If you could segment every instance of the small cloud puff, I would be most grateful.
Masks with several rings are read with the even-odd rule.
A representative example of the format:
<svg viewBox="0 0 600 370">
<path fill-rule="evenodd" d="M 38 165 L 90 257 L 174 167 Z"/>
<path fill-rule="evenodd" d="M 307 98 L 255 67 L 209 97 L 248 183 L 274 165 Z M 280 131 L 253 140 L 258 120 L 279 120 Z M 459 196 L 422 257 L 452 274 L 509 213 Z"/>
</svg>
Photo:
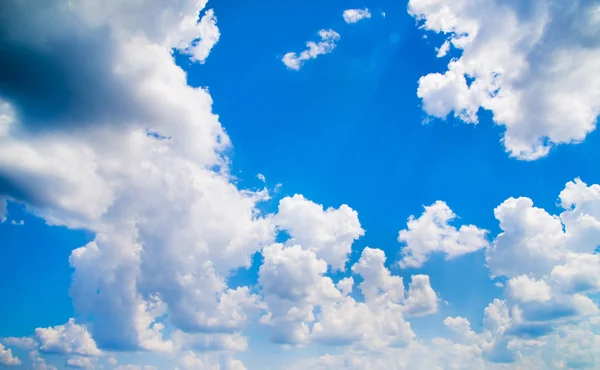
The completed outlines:
<svg viewBox="0 0 600 370">
<path fill-rule="evenodd" d="M 371 14 L 369 10 L 370 9 L 365 8 L 363 9 L 348 9 L 343 12 L 343 17 L 346 23 L 350 24 L 355 23 L 363 19 L 366 19 L 371 18 Z M 385 17 L 385 13 L 381 13 L 384 15 Z"/>
</svg>

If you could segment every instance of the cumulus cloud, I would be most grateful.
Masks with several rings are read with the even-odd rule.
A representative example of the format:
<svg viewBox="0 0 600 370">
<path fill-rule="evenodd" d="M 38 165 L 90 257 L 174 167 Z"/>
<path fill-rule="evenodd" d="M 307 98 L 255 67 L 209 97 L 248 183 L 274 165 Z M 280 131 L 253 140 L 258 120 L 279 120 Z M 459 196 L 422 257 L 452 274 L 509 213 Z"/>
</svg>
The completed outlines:
<svg viewBox="0 0 600 370">
<path fill-rule="evenodd" d="M 591 256 L 595 251 L 600 235 L 600 193 L 598 184 L 589 186 L 579 179 L 568 183 L 559 196 L 560 204 L 564 211 L 559 215 L 553 215 L 540 208 L 535 207 L 532 200 L 524 197 L 508 199 L 495 209 L 494 213 L 500 224 L 502 230 L 486 253 L 487 262 L 493 275 L 503 275 L 509 277 L 515 277 L 526 273 L 538 278 L 549 275 L 558 266 L 555 276 L 565 276 L 565 269 L 574 264 L 579 257 L 593 262 L 595 258 Z M 558 267 L 570 263 L 564 267 Z"/>
<path fill-rule="evenodd" d="M 5 348 L 3 344 L 0 344 L 0 364 L 2 364 L 8 366 L 14 366 L 22 364 L 20 360 L 17 356 L 13 356 L 11 349 Z"/>
<path fill-rule="evenodd" d="M 326 275 L 327 263 L 313 252 L 297 245 L 289 246 L 275 244 L 263 250 L 264 261 L 259 273 L 259 280 L 268 310 L 260 322 L 271 326 L 271 340 L 277 343 L 291 345 L 305 345 L 312 342 L 336 346 L 351 346 L 369 351 L 408 345 L 415 336 L 404 316 L 420 316 L 436 312 L 438 297 L 431 287 L 428 275 L 414 275 L 406 293 L 402 277 L 393 275 L 385 266 L 385 254 L 380 249 L 365 248 L 360 258 L 351 268 L 352 273 L 360 276 L 361 282 L 358 287 L 365 300 L 360 302 L 348 294 L 353 290 L 354 281 L 352 277 L 343 278 L 336 284 Z"/>
<path fill-rule="evenodd" d="M 296 70 L 300 69 L 305 61 L 316 58 L 320 55 L 331 53 L 336 46 L 336 42 L 340 39 L 340 35 L 332 29 L 321 29 L 318 33 L 322 41 L 316 42 L 310 41 L 306 43 L 306 49 L 299 54 L 292 52 L 286 53 L 282 59 L 282 61 L 289 69 Z"/>
<path fill-rule="evenodd" d="M 213 101 L 207 90 L 188 86 L 186 74 L 172 59 L 173 48 L 189 54 L 192 61 L 202 62 L 219 37 L 213 10 L 204 11 L 206 1 L 188 0 L 170 4 L 159 1 L 144 2 L 94 1 L 74 4 L 61 0 L 25 4 L 10 0 L 0 16 L 0 62 L 4 67 L 0 73 L 1 112 L 0 159 L 0 217 L 5 217 L 5 204 L 8 199 L 27 203 L 35 213 L 50 224 L 92 230 L 95 240 L 73 251 L 69 261 L 74 270 L 70 294 L 81 322 L 36 330 L 35 337 L 40 343 L 39 351 L 70 356 L 72 366 L 85 361 L 75 356 L 96 356 L 100 349 L 170 351 L 199 344 L 192 334 L 237 335 L 260 302 L 248 287 L 229 288 L 226 281 L 232 270 L 249 266 L 254 253 L 273 241 L 276 226 L 254 206 L 269 194 L 238 189 L 229 173 L 228 160 L 223 153 L 231 144 L 211 107 Z M 185 345 L 163 333 L 168 325 L 170 334 L 180 331 L 190 334 Z M 31 360 L 35 368 L 51 368 L 38 355 Z"/>
<path fill-rule="evenodd" d="M 423 102 L 423 108 L 428 115 L 443 119 L 452 114 L 466 123 L 477 123 L 479 109 L 491 110 L 495 122 L 505 128 L 502 141 L 507 152 L 513 157 L 526 160 L 532 160 L 545 156 L 553 145 L 582 141 L 595 128 L 600 109 L 600 73 L 596 67 L 600 62 L 600 6 L 591 0 L 559 1 L 541 0 L 524 3 L 517 1 L 498 2 L 493 0 L 479 1 L 433 0 L 409 0 L 408 12 L 419 21 L 425 30 L 443 34 L 445 40 L 437 55 L 444 56 L 450 46 L 462 51 L 461 56 L 451 59 L 445 72 L 428 74 L 420 79 L 417 93 Z"/>
<path fill-rule="evenodd" d="M 365 234 L 361 226 L 358 217 L 358 213 L 345 204 L 336 209 L 332 208 L 324 209 L 322 205 L 312 202 L 297 194 L 292 197 L 286 197 L 281 200 L 274 221 L 278 228 L 287 231 L 291 237 L 287 244 L 292 245 L 297 244 L 304 248 L 312 250 L 317 256 L 335 268 L 343 270 L 354 241 Z"/>
<path fill-rule="evenodd" d="M 425 206 L 425 210 L 419 218 L 410 215 L 407 224 L 407 228 L 399 232 L 398 241 L 404 244 L 402 251 L 402 258 L 399 263 L 401 267 L 422 267 L 432 253 L 443 253 L 448 260 L 464 254 L 471 253 L 486 247 L 488 243 L 486 239 L 487 231 L 472 225 L 462 225 L 459 229 L 449 224 L 456 216 L 444 201 L 438 201 L 430 206 Z"/>
<path fill-rule="evenodd" d="M 483 328 L 477 332 L 466 317 L 447 317 L 443 322 L 452 334 L 447 338 L 436 337 L 429 341 L 407 339 L 402 346 L 393 346 L 390 342 L 382 341 L 383 336 L 369 336 L 368 343 L 380 343 L 381 347 L 356 344 L 365 340 L 364 333 L 370 333 L 369 311 L 379 310 L 377 317 L 385 317 L 386 309 L 398 303 L 405 315 L 416 314 L 411 309 L 418 308 L 421 313 L 435 312 L 438 299 L 429 284 L 429 277 L 420 275 L 413 276 L 407 295 L 403 289 L 402 278 L 391 275 L 383 265 L 385 258 L 383 252 L 367 248 L 358 262 L 352 267 L 352 271 L 360 274 L 362 280 L 358 285 L 365 298 L 365 303 L 354 303 L 350 297 L 321 309 L 322 321 L 313 327 L 313 335 L 326 343 L 346 346 L 342 353 L 330 354 L 306 360 L 292 367 L 298 369 L 387 369 L 407 368 L 416 369 L 452 368 L 457 364 L 466 369 L 506 369 L 591 368 L 600 361 L 600 352 L 593 348 L 600 342 L 600 311 L 594 298 L 599 288 L 598 255 L 594 252 L 600 238 L 600 186 L 586 184 L 579 179 L 567 183 L 559 198 L 559 203 L 564 210 L 559 216 L 552 215 L 543 209 L 534 207 L 529 198 L 509 198 L 494 210 L 502 230 L 486 248 L 486 258 L 491 274 L 505 279 L 503 299 L 494 299 L 483 311 Z M 439 234 L 435 227 L 423 235 Z M 385 323 L 393 322 L 394 318 L 386 317 Z M 376 352 L 365 350 L 376 348 Z"/>
<path fill-rule="evenodd" d="M 188 86 L 185 72 L 175 64 L 171 54 L 173 47 L 190 53 L 192 60 L 202 61 L 218 38 L 213 11 L 206 11 L 198 23 L 206 2 L 191 0 L 168 4 L 158 0 L 141 4 L 117 1 L 69 4 L 60 0 L 25 5 L 16 0 L 5 4 L 11 11 L 3 12 L 1 49 L 3 110 L 16 113 L 0 139 L 0 192 L 3 198 L 26 202 L 49 223 L 88 229 L 96 234 L 94 241 L 73 251 L 69 261 L 74 270 L 71 294 L 75 308 L 81 318 L 95 317 L 89 323 L 82 319 L 100 349 L 174 351 L 173 341 L 163 336 L 165 324 L 186 332 L 237 332 L 245 323 L 247 310 L 255 309 L 256 299 L 245 286 L 230 290 L 225 281 L 232 270 L 250 265 L 251 255 L 273 240 L 275 226 L 254 207 L 267 193 L 238 190 L 228 172 L 228 162 L 223 153 L 231 143 L 211 109 L 212 99 L 206 90 Z M 80 354 L 82 347 L 64 347 L 54 341 L 77 326 L 72 321 L 62 328 L 39 329 L 35 336 L 42 341 L 40 350 Z M 28 71 L 36 71 L 30 82 Z"/>
<path fill-rule="evenodd" d="M 350 24 L 355 23 L 363 19 L 366 19 L 371 18 L 371 14 L 368 8 L 363 8 L 365 9 L 348 9 L 343 12 L 343 17 L 346 23 Z"/>
<path fill-rule="evenodd" d="M 550 287 L 544 280 L 536 280 L 522 274 L 521 276 L 515 277 L 509 280 L 507 284 L 507 290 L 510 297 L 518 301 L 525 302 L 535 301 L 544 302 L 551 299 L 551 292 Z"/>
<path fill-rule="evenodd" d="M 88 332 L 86 328 L 75 323 L 74 319 L 70 319 L 66 324 L 47 328 L 37 328 L 35 331 L 35 336 L 39 344 L 39 350 L 46 353 L 54 353 L 62 355 L 66 355 L 71 354 L 85 356 L 97 356 L 101 354 L 94 341 Z"/>
<path fill-rule="evenodd" d="M 327 269 L 327 263 L 316 257 L 315 253 L 309 250 L 305 250 L 298 246 L 285 247 L 279 243 L 263 249 L 262 253 L 264 260 L 259 272 L 259 282 L 263 288 L 264 298 L 269 310 L 268 317 L 268 323 L 271 327 L 271 339 L 275 342 L 285 344 L 306 344 L 309 340 L 310 330 L 308 325 L 314 321 L 314 307 L 326 301 L 339 299 L 342 295 L 336 288 L 331 278 L 324 276 Z"/>
</svg>

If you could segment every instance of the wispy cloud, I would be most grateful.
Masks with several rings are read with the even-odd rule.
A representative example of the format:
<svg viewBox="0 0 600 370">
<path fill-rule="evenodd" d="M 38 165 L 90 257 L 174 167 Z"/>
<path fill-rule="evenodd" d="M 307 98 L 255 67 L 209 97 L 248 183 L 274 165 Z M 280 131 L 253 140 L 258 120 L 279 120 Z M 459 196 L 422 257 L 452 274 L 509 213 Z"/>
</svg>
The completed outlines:
<svg viewBox="0 0 600 370">
<path fill-rule="evenodd" d="M 340 35 L 332 29 L 324 29 L 319 31 L 319 36 L 321 37 L 321 41 L 317 43 L 310 41 L 306 43 L 307 49 L 298 54 L 294 52 L 287 52 L 282 59 L 283 63 L 289 68 L 293 70 L 299 70 L 304 62 L 304 61 L 317 58 L 320 55 L 331 53 L 336 46 L 336 42 L 340 39 Z"/>
<path fill-rule="evenodd" d="M 343 12 L 343 17 L 346 23 L 350 24 L 355 23 L 363 19 L 366 19 L 371 18 L 371 14 L 368 8 L 363 8 L 365 9 L 348 9 Z"/>
</svg>

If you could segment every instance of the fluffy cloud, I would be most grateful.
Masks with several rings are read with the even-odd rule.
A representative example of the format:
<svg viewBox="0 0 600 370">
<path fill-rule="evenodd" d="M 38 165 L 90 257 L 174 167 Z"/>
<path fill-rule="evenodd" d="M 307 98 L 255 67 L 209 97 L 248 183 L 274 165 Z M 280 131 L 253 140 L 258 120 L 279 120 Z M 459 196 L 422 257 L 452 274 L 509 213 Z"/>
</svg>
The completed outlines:
<svg viewBox="0 0 600 370">
<path fill-rule="evenodd" d="M 191 59 L 202 62 L 218 39 L 214 13 L 208 9 L 198 22 L 206 2 L 193 0 L 167 4 L 161 1 L 144 2 L 95 1 L 73 4 L 60 0 L 25 5 L 10 0 L 0 22 L 4 37 L 0 42 L 2 105 L 2 131 L 0 138 L 0 189 L 3 218 L 6 199 L 25 202 L 50 224 L 87 229 L 97 234 L 92 242 L 73 251 L 69 261 L 74 270 L 71 294 L 76 311 L 86 328 L 70 321 L 67 325 L 35 330 L 40 351 L 69 355 L 98 356 L 100 349 L 172 351 L 190 347 L 221 348 L 234 346 L 223 338 L 238 338 L 248 316 L 261 305 L 247 287 L 229 288 L 226 280 L 234 269 L 250 266 L 252 253 L 273 242 L 275 227 L 268 217 L 261 215 L 255 205 L 268 197 L 267 191 L 238 190 L 228 171 L 228 162 L 223 153 L 231 143 L 211 109 L 212 99 L 206 90 L 188 86 L 185 72 L 172 59 L 173 48 L 189 54 Z M 38 355 L 30 361 L 38 368 L 50 368 Z M 70 356 L 72 366 L 85 360 Z M 179 331 L 190 334 L 170 337 Z M 23 77 L 34 71 L 31 81 Z M 162 334 L 168 325 L 169 335 Z"/>
<path fill-rule="evenodd" d="M 399 232 L 398 241 L 405 245 L 402 250 L 402 258 L 399 263 L 401 267 L 422 267 L 432 253 L 445 253 L 446 259 L 450 259 L 485 248 L 488 244 L 486 236 L 487 231 L 472 225 L 462 225 L 459 229 L 449 224 L 456 216 L 444 201 L 438 201 L 430 206 L 425 206 L 425 210 L 419 218 L 412 216 L 408 219 L 407 228 Z"/>
<path fill-rule="evenodd" d="M 274 342 L 289 344 L 304 344 L 308 342 L 310 333 L 308 324 L 314 321 L 313 311 L 315 306 L 329 300 L 339 299 L 342 295 L 336 288 L 332 280 L 324 275 L 327 270 L 327 263 L 317 258 L 314 252 L 308 250 L 304 250 L 299 246 L 285 247 L 279 243 L 263 249 L 262 253 L 264 260 L 259 272 L 259 282 L 262 286 L 265 297 L 265 301 L 268 305 L 269 313 L 265 318 L 271 327 L 271 338 Z"/>
<path fill-rule="evenodd" d="M 509 155 L 521 159 L 532 160 L 546 155 L 552 145 L 582 141 L 595 127 L 600 108 L 600 74 L 596 67 L 600 62 L 600 7 L 596 2 L 583 0 L 567 1 L 538 0 L 525 3 L 517 1 L 498 2 L 493 0 L 409 0 L 408 12 L 421 22 L 424 29 L 443 34 L 446 39 L 437 56 L 444 55 L 450 46 L 461 51 L 461 56 L 450 61 L 446 72 L 428 74 L 419 80 L 418 96 L 422 99 L 425 112 L 432 116 L 444 119 L 452 113 L 464 122 L 477 124 L 479 108 L 492 111 L 495 122 L 505 128 L 502 141 Z"/>
<path fill-rule="evenodd" d="M 34 335 L 39 343 L 39 350 L 46 353 L 54 353 L 62 355 L 71 354 L 85 356 L 97 356 L 101 354 L 94 341 L 88 332 L 86 328 L 75 323 L 71 318 L 66 324 L 53 327 L 43 328 L 37 328 Z"/>
<path fill-rule="evenodd" d="M 556 277 L 567 276 L 567 270 L 583 260 L 592 264 L 596 257 L 592 257 L 600 237 L 600 193 L 598 185 L 587 186 L 580 178 L 568 183 L 559 196 L 560 204 L 564 210 L 560 215 L 552 215 L 540 208 L 534 207 L 531 199 L 522 197 L 508 199 L 495 209 L 494 213 L 500 224 L 502 230 L 486 253 L 487 262 L 493 275 L 504 275 L 510 277 L 528 274 L 538 278 L 551 274 L 553 269 L 557 268 Z M 594 279 L 593 273 L 589 278 Z"/>
<path fill-rule="evenodd" d="M 216 24 L 217 20 L 213 10 L 208 9 L 198 24 L 199 34 L 199 39 L 195 41 L 184 50 L 191 56 L 192 60 L 199 61 L 200 63 L 204 63 L 209 55 L 211 50 L 217 43 L 220 37 L 220 32 Z"/>
<path fill-rule="evenodd" d="M 361 275 L 360 288 L 366 302 L 355 303 L 350 297 L 321 309 L 321 321 L 313 326 L 313 335 L 326 343 L 347 345 L 341 354 L 330 354 L 304 361 L 292 369 L 406 369 L 455 368 L 458 363 L 462 369 L 508 369 L 591 368 L 600 361 L 600 352 L 594 349 L 600 341 L 600 312 L 595 301 L 599 281 L 598 256 L 594 251 L 600 239 L 600 186 L 586 184 L 578 179 L 568 183 L 560 194 L 559 203 L 565 210 L 556 217 L 537 207 L 527 198 L 509 198 L 494 210 L 502 231 L 487 247 L 486 255 L 491 274 L 506 279 L 504 299 L 494 299 L 483 311 L 483 330 L 475 332 L 465 317 L 447 317 L 443 322 L 452 334 L 449 338 L 436 337 L 429 341 L 419 341 L 408 336 L 402 346 L 394 346 L 381 335 L 370 336 L 365 341 L 365 333 L 372 333 L 369 312 L 377 312 L 376 317 L 385 317 L 384 323 L 399 322 L 385 313 L 397 303 L 405 314 L 435 312 L 438 298 L 429 285 L 429 277 L 422 275 L 413 276 L 407 295 L 403 290 L 402 278 L 394 276 L 384 267 L 385 257 L 383 252 L 367 248 L 358 262 L 352 267 L 352 271 Z M 443 227 L 422 228 L 422 235 L 449 234 L 439 231 Z M 447 207 L 440 207 L 447 214 L 452 214 Z"/>
<path fill-rule="evenodd" d="M 345 204 L 338 209 L 330 208 L 324 210 L 322 206 L 308 200 L 301 195 L 296 195 L 292 197 L 285 197 L 280 201 L 277 215 L 273 219 L 279 229 L 287 231 L 291 237 L 287 244 L 292 245 L 297 244 L 314 252 L 318 258 L 322 259 L 334 268 L 343 270 L 354 241 L 365 234 L 361 227 L 357 212 Z"/>
<path fill-rule="evenodd" d="M 551 293 L 550 286 L 544 281 L 538 281 L 527 276 L 523 275 L 510 279 L 507 284 L 507 290 L 509 295 L 514 299 L 523 302 L 528 302 L 533 301 L 544 302 L 551 299 Z"/>
<path fill-rule="evenodd" d="M 348 9 L 343 12 L 343 17 L 346 23 L 350 24 L 355 23 L 363 19 L 366 19 L 371 18 L 371 14 L 368 8 L 363 8 L 365 9 Z"/>
<path fill-rule="evenodd" d="M 22 364 L 18 357 L 14 356 L 13 355 L 11 349 L 5 348 L 4 345 L 0 344 L 0 364 L 10 366 L 18 365 Z"/>
<path fill-rule="evenodd" d="M 392 275 L 385 265 L 385 254 L 380 249 L 364 248 L 360 259 L 352 266 L 351 271 L 361 277 L 361 282 L 358 286 L 365 300 L 360 302 L 348 295 L 353 289 L 354 281 L 352 277 L 343 278 L 335 285 L 330 277 L 326 276 L 327 263 L 313 252 L 297 246 L 285 246 L 281 244 L 275 244 L 263 250 L 264 261 L 258 273 L 268 311 L 261 321 L 271 326 L 271 340 L 281 344 L 304 345 L 313 342 L 336 346 L 350 346 L 370 351 L 408 345 L 415 336 L 404 316 L 419 316 L 436 312 L 438 297 L 431 287 L 427 275 L 414 275 L 406 293 L 402 277 Z"/>
<path fill-rule="evenodd" d="M 336 42 L 340 39 L 340 35 L 332 29 L 324 29 L 317 32 L 322 40 L 317 43 L 311 41 L 307 42 L 306 45 L 307 49 L 298 54 L 294 52 L 287 52 L 282 59 L 283 63 L 290 69 L 295 70 L 299 70 L 305 61 L 316 58 L 320 55 L 331 53 L 336 46 Z"/>
<path fill-rule="evenodd" d="M 188 332 L 237 332 L 245 323 L 247 310 L 255 310 L 256 298 L 244 287 L 229 289 L 225 281 L 233 269 L 249 266 L 252 254 L 273 240 L 275 226 L 254 207 L 267 196 L 267 192 L 239 190 L 234 184 L 223 153 L 230 141 L 211 109 L 212 99 L 206 90 L 188 86 L 185 73 L 174 62 L 171 53 L 174 47 L 190 54 L 192 59 L 202 61 L 218 38 L 212 10 L 197 21 L 206 3 L 191 0 L 165 5 L 161 0 L 142 4 L 118 1 L 77 3 L 68 8 L 67 1 L 58 0 L 25 7 L 18 1 L 9 2 L 11 18 L 1 20 L 3 33 L 11 36 L 2 40 L 2 96 L 17 116 L 0 138 L 0 192 L 4 198 L 27 202 L 48 223 L 85 228 L 96 233 L 94 241 L 73 251 L 70 260 L 74 271 L 71 293 L 76 311 L 82 318 L 95 317 L 85 324 L 100 348 L 174 351 L 173 341 L 161 334 L 166 325 Z M 59 347 L 53 340 L 76 326 L 71 321 L 63 328 L 37 329 L 42 351 L 82 352 L 80 347 Z M 35 83 L 20 78 L 28 74 L 23 70 L 36 71 Z M 52 97 L 47 105 L 39 104 L 39 96 Z M 14 50 L 28 50 L 25 55 Z"/>
</svg>

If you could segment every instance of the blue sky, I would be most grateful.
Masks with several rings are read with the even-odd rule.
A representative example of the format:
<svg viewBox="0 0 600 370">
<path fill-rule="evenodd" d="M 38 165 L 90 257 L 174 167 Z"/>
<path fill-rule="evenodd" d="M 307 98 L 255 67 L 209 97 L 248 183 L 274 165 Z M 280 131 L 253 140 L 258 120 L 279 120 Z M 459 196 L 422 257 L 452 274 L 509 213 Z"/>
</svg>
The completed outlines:
<svg viewBox="0 0 600 370">
<path fill-rule="evenodd" d="M 582 344 L 581 335 L 598 341 L 596 295 L 600 289 L 595 248 L 599 243 L 600 177 L 595 167 L 600 139 L 594 130 L 599 112 L 596 63 L 600 58 L 600 44 L 588 41 L 600 33 L 600 9 L 592 1 L 559 2 L 558 11 L 545 0 L 524 7 L 509 1 L 461 2 L 448 0 L 399 2 L 395 1 L 212 2 L 198 9 L 193 1 L 168 6 L 157 0 L 131 18 L 126 5 L 111 1 L 100 11 L 89 4 L 65 12 L 58 10 L 64 1 L 56 0 L 27 21 L 32 31 L 15 32 L 11 21 L 0 27 L 0 61 L 12 67 L 0 75 L 0 159 L 0 201 L 7 200 L 6 220 L 0 223 L 0 276 L 4 288 L 0 316 L 0 366 L 20 368 L 118 368 L 123 365 L 202 369 L 218 363 L 221 369 L 370 368 L 429 368 L 459 362 L 467 368 L 575 368 L 574 358 L 586 354 L 580 368 L 596 368 L 600 354 Z M 48 74 L 64 72 L 64 92 L 77 109 L 63 112 L 57 104 L 47 116 L 33 118 L 28 111 Z M 339 36 L 331 49 L 303 62 L 296 71 L 282 62 L 287 52 L 301 53 L 308 41 L 320 42 L 319 30 L 334 30 Z M 218 305 L 231 290 L 249 288 L 250 295 L 228 308 L 243 316 L 243 322 L 223 330 L 225 309 Z M 352 267 L 375 262 L 367 247 L 384 251 L 386 277 L 377 279 Z M 423 212 L 439 200 L 458 217 L 435 224 Z M 317 326 L 328 327 L 327 309 L 344 319 L 336 341 L 320 333 Z M 186 33 L 177 14 L 198 15 L 202 26 Z M 344 21 L 344 10 L 367 8 L 371 15 L 354 23 Z M 411 325 L 383 335 L 377 317 Z M 491 319 L 494 299 L 506 308 L 506 320 Z M 6 6 L 17 21 L 28 11 L 15 1 Z M 355 279 L 351 294 L 333 285 L 349 275 Z M 311 311 L 312 319 L 290 318 L 289 308 Z M 424 252 L 424 262 L 410 267 L 398 263 Z M 82 41 L 92 49 L 89 59 L 73 52 Z M 168 138 L 161 140 L 133 135 L 151 129 Z M 361 340 L 351 335 L 354 319 L 364 325 Z M 464 237 L 462 225 L 472 225 L 482 236 Z M 447 22 L 435 23 L 445 5 L 453 16 Z M 510 203 L 509 198 L 528 197 L 539 210 L 523 203 Z M 424 286 L 409 286 L 415 275 L 429 277 Z M 570 27 L 562 38 L 554 30 L 578 22 L 588 27 Z M 66 18 L 62 26 L 48 25 L 43 17 Z M 346 271 L 335 271 L 335 258 L 346 258 Z M 411 215 L 424 227 L 414 231 L 406 225 Z M 368 284 L 378 287 L 378 300 L 368 298 Z M 21 57 L 41 72 L 17 67 Z M 148 308 L 156 298 L 166 305 L 163 311 Z M 399 230 L 409 230 L 410 241 L 398 242 Z M 445 56 L 437 53 L 444 41 L 453 45 Z M 426 351 L 436 363 L 419 360 L 418 351 Z M 199 316 L 213 313 L 213 324 L 200 323 Z M 468 320 L 470 327 L 452 325 L 456 317 Z M 566 318 L 554 313 L 564 307 L 571 313 Z M 356 311 L 341 311 L 346 299 Z M 80 98 L 78 84 L 90 80 Z M 397 277 L 402 277 L 406 292 L 399 291 Z M 193 295 L 201 290 L 215 302 Z M 535 335 L 534 326 L 552 329 Z M 150 317 L 150 326 L 133 324 Z M 144 303 L 143 316 L 132 308 Z M 166 328 L 156 336 L 155 322 Z M 223 144 L 223 128 L 232 145 Z M 561 51 L 569 50 L 578 65 Z M 540 35 L 530 30 L 546 26 Z M 304 324 L 309 334 L 298 334 Z M 25 346 L 23 337 L 36 342 Z"/>
</svg>

